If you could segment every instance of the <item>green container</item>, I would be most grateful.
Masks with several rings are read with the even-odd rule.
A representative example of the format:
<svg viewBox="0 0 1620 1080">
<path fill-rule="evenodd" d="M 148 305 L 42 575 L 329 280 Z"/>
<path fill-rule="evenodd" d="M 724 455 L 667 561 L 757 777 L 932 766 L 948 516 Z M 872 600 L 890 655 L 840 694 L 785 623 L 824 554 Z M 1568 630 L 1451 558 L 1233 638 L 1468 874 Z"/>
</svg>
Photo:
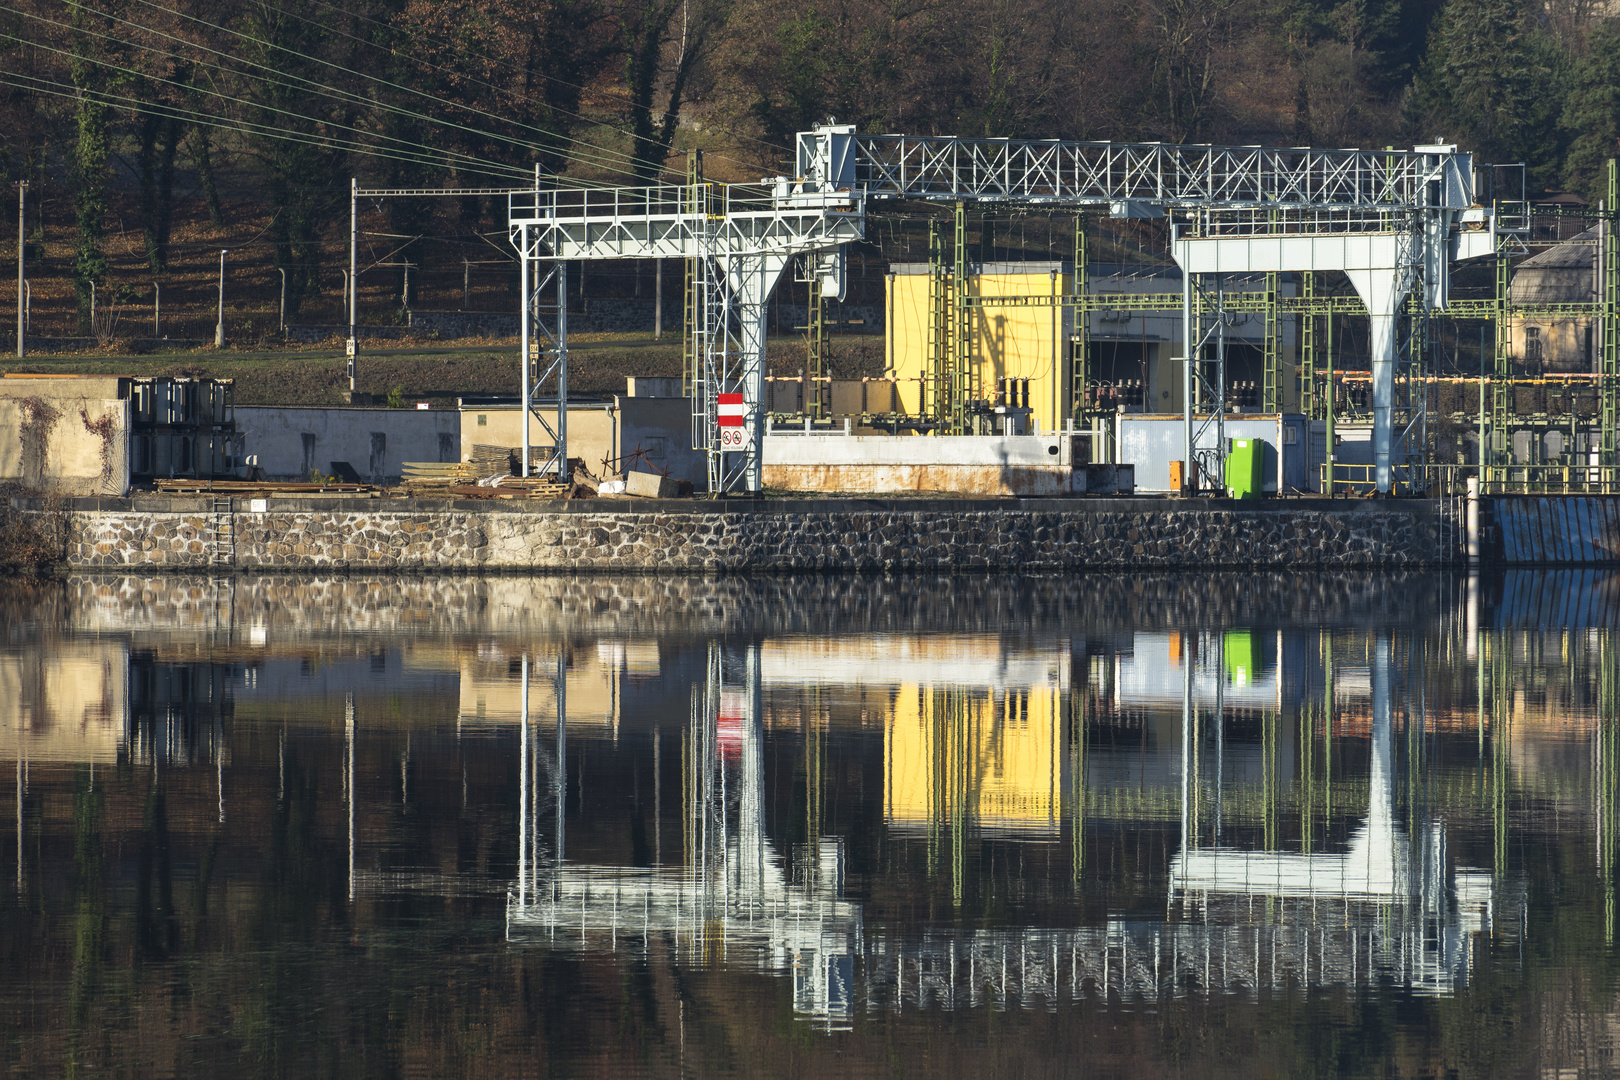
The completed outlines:
<svg viewBox="0 0 1620 1080">
<path fill-rule="evenodd" d="M 1228 630 L 1224 637 L 1224 657 L 1228 682 L 1233 685 L 1245 686 L 1254 681 L 1257 675 L 1256 643 L 1252 630 Z"/>
<path fill-rule="evenodd" d="M 1257 499 L 1261 497 L 1263 481 L 1264 443 L 1257 439 L 1233 439 L 1226 460 L 1226 485 L 1228 497 L 1236 499 Z"/>
</svg>

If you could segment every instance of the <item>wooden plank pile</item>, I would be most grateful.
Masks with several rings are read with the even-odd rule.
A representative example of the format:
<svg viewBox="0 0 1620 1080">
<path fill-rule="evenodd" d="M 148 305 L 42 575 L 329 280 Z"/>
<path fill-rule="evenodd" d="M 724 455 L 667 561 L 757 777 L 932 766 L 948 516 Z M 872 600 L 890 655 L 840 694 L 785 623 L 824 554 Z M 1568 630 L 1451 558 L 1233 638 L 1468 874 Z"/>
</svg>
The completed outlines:
<svg viewBox="0 0 1620 1080">
<path fill-rule="evenodd" d="M 402 473 L 401 486 L 411 494 L 432 494 L 435 490 L 458 486 L 471 486 L 492 474 L 479 474 L 478 468 L 471 463 L 401 462 Z"/>
<path fill-rule="evenodd" d="M 553 476 L 522 478 L 507 471 L 516 452 L 507 447 L 477 447 L 471 460 L 459 463 L 402 462 L 402 490 L 409 496 L 483 499 L 570 498 L 572 485 L 559 481 Z M 500 457 L 491 451 L 501 451 Z"/>
<path fill-rule="evenodd" d="M 154 487 L 159 493 L 170 494 L 270 495 L 268 494 L 356 494 L 375 491 L 370 485 L 337 482 L 321 483 L 192 478 L 162 478 L 154 480 Z"/>
</svg>

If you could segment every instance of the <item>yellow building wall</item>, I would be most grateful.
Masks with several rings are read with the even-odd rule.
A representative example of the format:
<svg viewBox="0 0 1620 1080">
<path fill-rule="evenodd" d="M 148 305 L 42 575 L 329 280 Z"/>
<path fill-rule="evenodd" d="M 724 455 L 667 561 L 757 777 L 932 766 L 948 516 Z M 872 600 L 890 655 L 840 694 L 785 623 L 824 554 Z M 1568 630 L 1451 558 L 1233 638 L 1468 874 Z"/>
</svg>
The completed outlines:
<svg viewBox="0 0 1620 1080">
<path fill-rule="evenodd" d="M 581 459 L 592 472 L 601 470 L 603 459 L 616 459 L 616 416 L 602 408 L 578 409 L 570 408 L 568 414 L 568 448 L 570 457 Z M 469 460 L 475 445 L 490 445 L 520 447 L 522 443 L 522 412 L 516 406 L 488 407 L 467 406 L 462 409 L 461 438 L 461 461 Z M 549 446 L 552 440 L 538 419 L 531 418 L 529 435 L 531 446 Z M 535 409 L 535 415 L 554 427 L 557 423 L 556 407 Z"/>
<path fill-rule="evenodd" d="M 998 378 L 1030 379 L 1030 403 L 1041 431 L 1056 430 L 1063 422 L 1065 311 L 1057 305 L 977 309 L 973 317 L 975 368 L 979 396 L 992 398 Z M 902 407 L 911 414 L 922 412 L 922 378 L 927 369 L 929 326 L 929 276 L 925 274 L 893 274 L 888 276 L 890 322 L 888 329 L 889 374 L 899 380 Z M 971 294 L 985 297 L 1066 294 L 1072 290 L 1072 276 L 1043 271 L 1032 273 L 988 273 L 969 277 Z"/>
<path fill-rule="evenodd" d="M 1004 698 L 974 697 L 930 687 L 905 686 L 899 692 L 885 732 L 885 821 L 892 827 L 926 830 L 931 820 L 949 824 L 958 809 L 984 833 L 1049 834 L 1057 832 L 1061 808 L 1061 694 L 1055 689 L 1008 692 Z"/>
</svg>

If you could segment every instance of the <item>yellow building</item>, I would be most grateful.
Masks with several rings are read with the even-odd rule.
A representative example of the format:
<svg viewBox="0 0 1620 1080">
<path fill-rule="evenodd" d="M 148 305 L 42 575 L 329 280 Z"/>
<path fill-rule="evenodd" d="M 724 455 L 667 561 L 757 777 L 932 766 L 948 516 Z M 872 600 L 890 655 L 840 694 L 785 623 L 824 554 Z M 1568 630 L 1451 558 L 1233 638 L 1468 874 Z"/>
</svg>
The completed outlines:
<svg viewBox="0 0 1620 1080">
<path fill-rule="evenodd" d="M 1066 387 L 1066 343 L 1073 334 L 1073 312 L 1055 304 L 982 308 L 973 318 L 973 373 L 979 396 L 993 397 L 998 379 L 1030 379 L 1030 404 L 1040 430 L 1053 430 L 1062 425 Z M 928 366 L 930 326 L 930 280 L 927 264 L 893 264 L 888 279 L 888 373 L 898 380 L 902 411 L 912 415 L 923 412 L 922 381 Z M 1072 291 L 1073 279 L 1058 262 L 986 263 L 970 279 L 970 294 L 980 296 L 1061 295 Z"/>
<path fill-rule="evenodd" d="M 1172 266 L 1127 266 L 1092 264 L 1088 290 L 1092 296 L 1157 294 L 1173 298 L 1173 307 L 1153 310 L 1097 305 L 1088 313 L 1089 371 L 1097 406 L 1108 412 L 1120 406 L 1129 412 L 1179 412 L 1183 409 L 1184 373 L 1181 355 L 1180 273 Z M 1045 303 L 974 308 L 972 323 L 974 396 L 993 398 L 999 379 L 1028 379 L 1033 418 L 1040 431 L 1058 430 L 1067 420 L 1073 395 L 1071 353 L 1077 327 L 1073 308 Z M 894 263 L 888 276 L 886 375 L 896 378 L 902 411 L 914 415 L 924 412 L 923 379 L 930 371 L 930 277 L 927 263 Z M 1052 261 L 983 263 L 969 277 L 968 290 L 974 296 L 1047 298 L 1073 293 L 1072 266 Z M 1259 312 L 1231 315 L 1226 333 L 1228 402 L 1242 411 L 1257 411 L 1267 321 Z M 1297 408 L 1294 317 L 1286 317 L 1278 323 L 1279 384 L 1284 412 Z M 1226 291 L 1247 294 L 1265 289 L 1263 276 L 1226 278 Z M 1293 296 L 1296 284 L 1287 278 L 1279 284 L 1279 296 Z"/>
</svg>

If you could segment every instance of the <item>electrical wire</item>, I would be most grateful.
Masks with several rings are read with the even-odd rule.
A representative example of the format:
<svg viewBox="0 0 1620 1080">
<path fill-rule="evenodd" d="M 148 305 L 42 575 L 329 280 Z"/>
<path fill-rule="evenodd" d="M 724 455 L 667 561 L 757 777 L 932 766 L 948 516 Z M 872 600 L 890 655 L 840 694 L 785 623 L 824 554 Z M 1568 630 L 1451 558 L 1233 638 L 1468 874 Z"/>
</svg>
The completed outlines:
<svg viewBox="0 0 1620 1080">
<path fill-rule="evenodd" d="M 352 125 L 308 115 L 237 97 L 217 91 L 155 76 L 103 60 L 90 59 L 97 66 L 207 97 L 214 97 L 264 112 L 347 131 L 363 136 L 369 133 Z M 403 160 L 417 160 L 421 163 L 443 164 L 445 159 L 456 160 L 481 167 L 487 175 L 494 175 L 489 169 L 497 169 L 519 175 L 526 174 L 521 168 L 483 159 L 457 151 L 446 151 L 408 140 L 371 133 L 371 137 L 422 153 L 416 159 L 393 154 Z M 166 103 L 146 102 L 105 91 L 73 87 L 76 91 L 114 99 L 123 98 L 144 107 L 136 110 L 150 112 L 160 109 L 176 114 L 187 111 Z M 44 51 L 72 57 L 73 53 L 0 32 L 0 38 L 10 39 Z M 233 122 L 245 129 L 258 129 L 257 133 L 264 134 L 276 129 L 237 118 Z M 365 144 L 357 141 L 350 145 L 366 153 Z M 25 78 L 40 79 L 36 76 L 21 76 Z M 54 83 L 61 87 L 69 84 Z M 336 144 L 340 140 L 328 140 Z"/>
<path fill-rule="evenodd" d="M 476 163 L 526 175 L 528 171 L 522 167 L 509 165 L 503 162 L 492 161 L 459 151 L 448 150 L 391 136 L 366 132 L 359 128 L 286 110 L 276 109 L 270 106 L 191 84 L 168 79 L 118 65 L 106 60 L 90 57 L 78 57 L 91 63 L 156 83 L 175 87 L 184 92 L 219 98 L 254 108 L 281 113 L 290 117 L 304 119 L 314 123 L 344 128 L 362 135 L 370 134 L 374 138 L 395 142 L 403 146 L 415 147 L 429 155 L 422 163 L 443 167 L 445 163 L 443 159 L 447 157 L 471 163 Z M 99 38 L 135 49 L 141 50 L 161 57 L 213 68 L 228 74 L 235 74 L 249 78 L 253 78 L 291 90 L 302 90 L 302 88 L 292 86 L 285 83 L 277 84 L 272 80 L 262 76 L 255 76 L 250 73 L 236 71 L 219 65 L 188 59 L 171 52 L 167 52 L 148 45 L 127 41 L 94 31 L 82 29 L 75 29 L 59 22 L 8 7 L 0 6 L 0 10 L 10 11 L 49 25 Z M 307 84 L 318 92 L 325 91 L 324 96 L 347 103 L 371 107 L 382 104 L 352 92 L 340 91 L 311 80 L 304 79 L 299 76 L 289 76 L 285 73 L 276 72 L 284 77 L 295 78 Z M 8 34 L 0 34 L 0 37 L 5 37 L 46 51 L 68 56 L 76 55 L 44 44 Z M 506 140 L 520 146 L 530 146 L 521 141 L 470 128 L 462 129 L 481 136 Z M 447 126 L 458 126 L 420 114 L 410 114 L 410 111 L 395 107 L 393 111 L 402 112 L 419 117 L 431 123 L 443 124 Z M 585 163 L 610 168 L 606 163 L 596 162 L 581 158 Z M 219 55 L 229 55 L 199 45 L 195 47 Z M 134 23 L 127 24 L 143 30 L 151 29 Z M 354 144 L 360 153 L 366 152 L 361 144 Z M 154 30 L 160 36 L 168 36 L 173 40 L 184 41 Z M 112 21 L 128 22 L 108 16 Z M 593 182 L 581 181 L 582 184 L 593 184 Z M 628 172 L 615 169 L 614 171 Z M 266 70 L 275 70 L 267 67 Z"/>
<path fill-rule="evenodd" d="M 529 125 L 521 122 L 499 117 L 464 103 L 452 101 L 390 80 L 349 68 L 335 62 L 312 56 L 276 43 L 266 41 L 227 27 L 161 5 L 152 0 L 134 0 L 142 5 L 186 20 L 220 33 L 244 40 L 256 45 L 267 46 L 290 56 L 324 65 L 342 73 L 443 105 L 464 110 L 489 119 L 534 131 L 548 138 L 568 142 L 590 149 L 598 155 L 598 159 L 593 161 L 582 156 L 582 162 L 634 176 L 634 170 L 615 169 L 607 163 L 615 158 L 630 164 L 642 163 L 662 169 L 657 163 L 628 154 Z M 82 4 L 76 5 L 108 19 L 118 19 Z M 416 114 L 430 122 L 456 126 L 440 120 Z M 293 19 L 301 17 L 282 11 Z M 306 82 L 300 76 L 289 76 Z M 288 73 L 277 72 L 285 77 Z M 154 33 L 163 34 L 154 29 Z M 283 11 L 277 8 L 272 10 Z"/>
<path fill-rule="evenodd" d="M 187 57 L 148 45 L 81 28 L 77 32 L 165 58 L 259 81 L 286 89 L 314 93 L 342 102 L 385 111 L 464 131 L 482 137 L 503 141 L 528 149 L 534 149 L 531 143 L 439 119 L 350 91 L 337 88 L 265 65 L 245 60 L 241 62 L 271 73 L 274 77 L 295 80 L 305 86 L 296 86 L 269 76 L 257 75 L 219 64 Z M 198 42 L 193 42 L 135 22 L 97 12 L 102 17 L 212 55 L 232 59 L 241 59 Z M 0 4 L 0 11 L 8 12 L 64 29 L 74 29 L 65 24 Z M 90 63 L 104 63 L 94 58 L 85 57 Z M 149 79 L 162 82 L 161 77 L 145 75 Z M 530 128 L 549 137 L 543 129 Z"/>
<path fill-rule="evenodd" d="M 137 113 L 179 119 L 202 126 L 317 147 L 344 149 L 360 154 L 418 164 L 433 164 L 423 157 L 388 152 L 384 149 L 332 137 L 314 138 L 271 126 L 254 124 L 240 120 L 227 120 L 208 114 L 103 91 L 87 91 L 73 85 L 38 77 L 0 72 L 0 85 L 76 100 L 88 95 L 102 104 L 128 108 Z M 469 166 L 464 171 L 499 179 L 511 180 L 513 171 L 526 177 L 527 173 L 503 165 L 504 173 Z M 509 190 L 526 191 L 531 189 L 526 186 Z"/>
<path fill-rule="evenodd" d="M 296 19 L 300 19 L 320 28 L 343 36 L 381 51 L 385 51 L 382 46 L 368 39 L 357 36 L 286 10 L 267 4 L 265 6 Z M 346 9 L 329 0 L 314 0 L 320 5 L 359 21 L 392 31 L 399 29 L 392 24 Z M 792 153 L 791 147 L 717 126 L 715 129 L 739 139 L 745 140 L 779 152 Z M 475 57 L 517 71 L 517 65 L 476 50 L 464 50 Z M 583 92 L 587 90 L 585 86 L 540 73 L 532 73 L 546 81 Z M 716 158 L 747 166 L 752 164 L 715 153 Z M 411 56 L 412 60 L 434 70 L 443 69 L 417 57 Z M 440 37 L 434 39 L 457 48 L 463 48 L 457 41 Z M 628 103 L 631 99 L 626 95 L 616 91 L 607 91 L 610 95 Z M 500 92 L 511 93 L 503 88 L 477 80 L 470 80 Z M 635 136 L 631 131 L 621 133 L 652 142 L 659 147 L 663 144 L 643 136 Z M 588 120 L 590 118 L 558 109 L 568 115 Z"/>
</svg>

